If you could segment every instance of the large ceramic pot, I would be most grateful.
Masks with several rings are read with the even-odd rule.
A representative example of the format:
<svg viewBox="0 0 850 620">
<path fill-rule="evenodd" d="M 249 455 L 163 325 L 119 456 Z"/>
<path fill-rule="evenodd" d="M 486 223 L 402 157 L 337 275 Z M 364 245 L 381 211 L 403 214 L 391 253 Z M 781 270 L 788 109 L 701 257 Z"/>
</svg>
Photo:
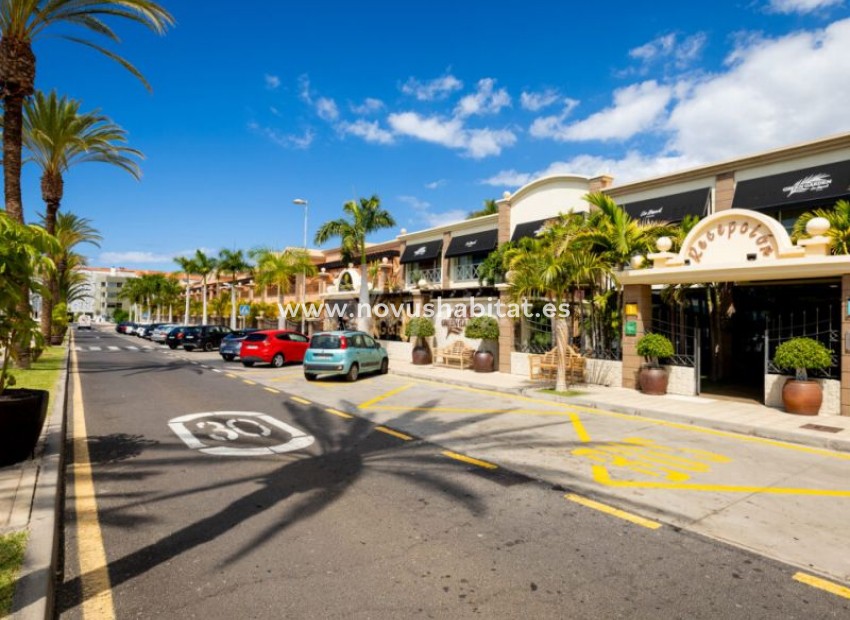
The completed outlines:
<svg viewBox="0 0 850 620">
<path fill-rule="evenodd" d="M 62 345 L 64 338 L 64 333 L 61 334 L 51 334 L 50 339 L 50 344 L 54 346 Z"/>
<path fill-rule="evenodd" d="M 820 385 L 817 381 L 811 380 L 806 380 L 788 379 L 783 386 L 782 397 L 785 410 L 789 413 L 801 415 L 817 415 L 821 406 L 823 398 L 822 390 Z"/>
<path fill-rule="evenodd" d="M 31 456 L 38 440 L 46 416 L 49 392 L 42 390 L 20 389 L 7 389 L 0 397 L 0 466 L 12 464 L 23 460 Z"/>
<path fill-rule="evenodd" d="M 643 367 L 640 371 L 639 376 L 640 388 L 643 393 L 651 395 L 663 395 L 667 393 L 668 379 L 667 369 L 655 367 Z"/>
<path fill-rule="evenodd" d="M 432 355 L 430 349 L 426 346 L 417 346 L 413 348 L 412 355 L 412 363 L 415 365 L 428 365 L 432 363 Z"/>
<path fill-rule="evenodd" d="M 473 370 L 476 372 L 492 372 L 495 370 L 494 357 L 491 352 L 479 350 L 473 356 Z"/>
</svg>

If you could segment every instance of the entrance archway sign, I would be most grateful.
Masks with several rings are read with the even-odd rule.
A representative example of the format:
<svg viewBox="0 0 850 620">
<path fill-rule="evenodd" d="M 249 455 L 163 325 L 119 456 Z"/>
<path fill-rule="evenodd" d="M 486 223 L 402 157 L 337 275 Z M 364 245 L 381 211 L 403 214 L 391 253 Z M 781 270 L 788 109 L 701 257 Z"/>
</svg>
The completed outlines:
<svg viewBox="0 0 850 620">
<path fill-rule="evenodd" d="M 258 412 L 234 411 L 216 411 L 184 415 L 170 420 L 168 424 L 172 431 L 190 448 L 206 454 L 222 456 L 265 456 L 300 450 L 308 447 L 315 442 L 315 438 L 292 426 L 276 419 L 270 415 Z"/>
</svg>

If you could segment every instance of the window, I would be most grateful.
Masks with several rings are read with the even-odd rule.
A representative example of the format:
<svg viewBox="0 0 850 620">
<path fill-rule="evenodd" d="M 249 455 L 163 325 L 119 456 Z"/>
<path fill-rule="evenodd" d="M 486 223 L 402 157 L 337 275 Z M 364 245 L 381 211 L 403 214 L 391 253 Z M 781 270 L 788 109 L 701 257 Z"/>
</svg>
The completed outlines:
<svg viewBox="0 0 850 620">
<path fill-rule="evenodd" d="M 357 334 L 351 337 L 352 343 L 353 348 L 365 348 L 364 338 L 361 334 Z"/>
<path fill-rule="evenodd" d="M 374 348 L 376 347 L 374 339 L 369 336 L 363 336 L 364 346 L 368 348 Z"/>
<path fill-rule="evenodd" d="M 289 340 L 296 342 L 304 343 L 308 342 L 308 338 L 307 337 L 300 334 L 289 334 Z"/>
<path fill-rule="evenodd" d="M 282 341 L 290 341 L 290 335 L 288 334 L 278 334 L 276 337 L 277 340 Z"/>
</svg>

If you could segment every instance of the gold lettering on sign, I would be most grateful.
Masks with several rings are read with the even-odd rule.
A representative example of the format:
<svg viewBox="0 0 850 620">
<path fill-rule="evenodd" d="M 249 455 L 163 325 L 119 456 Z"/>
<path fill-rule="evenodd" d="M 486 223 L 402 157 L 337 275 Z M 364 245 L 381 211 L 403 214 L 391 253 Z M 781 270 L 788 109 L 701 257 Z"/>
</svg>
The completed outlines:
<svg viewBox="0 0 850 620">
<path fill-rule="evenodd" d="M 773 235 L 768 231 L 763 231 L 761 222 L 752 227 L 748 221 L 740 222 L 736 220 L 721 222 L 702 233 L 698 238 L 694 239 L 687 253 L 687 257 L 694 263 L 699 264 L 703 258 L 706 250 L 717 240 L 732 240 L 734 236 L 738 238 L 745 237 L 754 240 L 756 246 L 754 250 L 766 257 L 771 255 L 775 252 L 772 241 Z"/>
</svg>

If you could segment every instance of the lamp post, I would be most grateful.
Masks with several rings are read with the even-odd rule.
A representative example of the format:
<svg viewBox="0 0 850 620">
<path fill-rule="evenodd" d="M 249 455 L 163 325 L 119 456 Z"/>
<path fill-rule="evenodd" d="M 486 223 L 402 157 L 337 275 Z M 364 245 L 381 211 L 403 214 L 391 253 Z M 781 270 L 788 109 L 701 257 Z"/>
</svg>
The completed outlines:
<svg viewBox="0 0 850 620">
<path fill-rule="evenodd" d="M 302 272 L 301 291 L 300 295 L 301 301 L 301 332 L 305 334 L 305 316 L 306 294 L 306 270 Z M 304 205 L 304 219 L 303 246 L 306 254 L 307 250 L 308 211 L 308 201 L 300 198 L 293 199 L 293 205 Z"/>
</svg>

